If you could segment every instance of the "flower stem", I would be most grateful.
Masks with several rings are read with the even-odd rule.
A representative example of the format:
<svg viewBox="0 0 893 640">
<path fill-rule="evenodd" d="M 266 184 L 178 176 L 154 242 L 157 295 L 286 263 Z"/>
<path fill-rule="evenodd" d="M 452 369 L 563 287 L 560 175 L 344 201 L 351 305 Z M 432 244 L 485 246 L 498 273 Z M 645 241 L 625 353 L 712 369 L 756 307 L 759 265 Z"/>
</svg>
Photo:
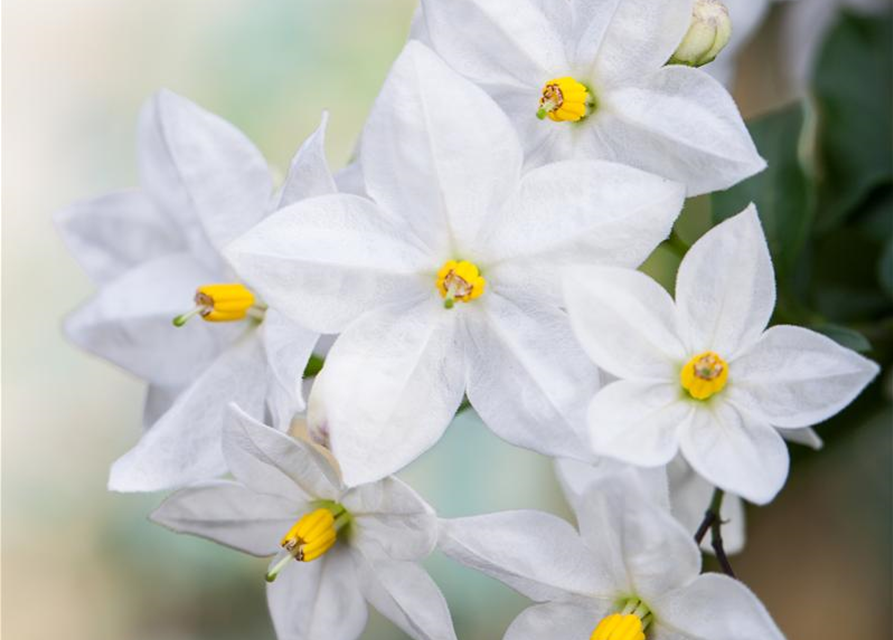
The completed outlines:
<svg viewBox="0 0 893 640">
<path fill-rule="evenodd" d="M 693 537 L 699 546 L 709 530 L 711 534 L 711 545 L 716 555 L 718 561 L 724 573 L 734 578 L 736 576 L 724 549 L 721 531 L 723 523 L 720 516 L 724 493 L 721 489 L 717 488 L 714 492 L 709 506 L 701 523 Z"/>
</svg>

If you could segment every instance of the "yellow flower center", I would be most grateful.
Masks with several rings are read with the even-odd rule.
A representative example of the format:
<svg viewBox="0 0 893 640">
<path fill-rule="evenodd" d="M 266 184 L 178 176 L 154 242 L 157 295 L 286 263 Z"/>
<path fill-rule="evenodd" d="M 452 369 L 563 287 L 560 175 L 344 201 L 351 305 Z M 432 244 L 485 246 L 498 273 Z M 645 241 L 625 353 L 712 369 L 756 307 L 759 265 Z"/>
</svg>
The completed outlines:
<svg viewBox="0 0 893 640">
<path fill-rule="evenodd" d="M 698 400 L 704 400 L 721 391 L 726 386 L 728 378 L 728 365 L 724 359 L 714 352 L 708 351 L 697 355 L 690 359 L 682 369 L 680 373 L 680 383 L 692 397 Z"/>
<path fill-rule="evenodd" d="M 280 545 L 284 551 L 280 553 L 281 558 L 266 575 L 267 581 L 272 582 L 290 561 L 310 562 L 319 558 L 332 548 L 337 540 L 338 532 L 350 522 L 351 516 L 342 505 L 329 501 L 320 501 L 316 504 L 324 505 L 301 517 L 282 538 Z"/>
<path fill-rule="evenodd" d="M 458 300 L 466 303 L 479 297 L 485 292 L 486 281 L 481 275 L 477 266 L 471 262 L 449 260 L 438 270 L 436 286 L 444 300 L 444 308 L 451 309 L 454 305 L 455 301 Z"/>
<path fill-rule="evenodd" d="M 622 611 L 607 616 L 601 620 L 591 635 L 590 640 L 645 640 L 645 630 L 651 624 L 653 617 L 648 607 L 639 599 L 633 598 L 626 602 Z"/>
<path fill-rule="evenodd" d="M 232 284 L 213 284 L 200 286 L 194 297 L 196 307 L 191 311 L 176 317 L 173 321 L 174 325 L 179 327 L 184 325 L 188 320 L 196 315 L 200 315 L 205 320 L 211 322 L 219 322 L 236 321 L 244 319 L 255 304 L 255 298 L 252 292 L 242 284 L 234 283 Z"/>
<path fill-rule="evenodd" d="M 586 86 L 570 77 L 549 80 L 543 88 L 536 117 L 542 120 L 547 117 L 555 122 L 576 122 L 586 117 L 590 113 L 594 103 L 591 95 Z"/>
</svg>

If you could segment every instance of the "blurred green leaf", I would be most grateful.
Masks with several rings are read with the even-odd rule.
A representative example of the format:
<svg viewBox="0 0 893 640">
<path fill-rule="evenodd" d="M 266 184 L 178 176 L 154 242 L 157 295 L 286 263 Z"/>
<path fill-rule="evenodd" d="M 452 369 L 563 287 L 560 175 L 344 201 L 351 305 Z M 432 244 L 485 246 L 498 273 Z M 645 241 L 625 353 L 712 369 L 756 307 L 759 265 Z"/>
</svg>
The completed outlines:
<svg viewBox="0 0 893 640">
<path fill-rule="evenodd" d="M 832 324 L 821 324 L 810 328 L 832 339 L 840 345 L 861 353 L 866 353 L 872 350 L 872 345 L 864 335 L 857 331 L 843 326 Z"/>
<path fill-rule="evenodd" d="M 837 26 L 831 31 L 820 54 L 814 78 L 814 87 L 819 115 L 818 150 L 823 174 L 820 193 L 820 226 L 824 229 L 833 227 L 848 216 L 879 186 L 890 183 L 893 178 L 893 59 L 889 54 L 893 45 L 893 14 L 881 18 L 861 16 L 845 12 Z"/>
<path fill-rule="evenodd" d="M 883 254 L 879 264 L 879 277 L 882 285 L 889 297 L 893 298 L 893 238 L 890 238 L 887 243 Z"/>
<path fill-rule="evenodd" d="M 763 172 L 725 191 L 714 193 L 712 197 L 714 223 L 718 223 L 740 212 L 751 202 L 756 204 L 777 269 L 782 272 L 790 271 L 796 262 L 810 231 L 813 215 L 812 186 L 799 156 L 799 149 L 805 121 L 805 105 L 797 103 L 748 123 L 748 128 L 761 155 L 766 159 L 768 166 Z"/>
</svg>

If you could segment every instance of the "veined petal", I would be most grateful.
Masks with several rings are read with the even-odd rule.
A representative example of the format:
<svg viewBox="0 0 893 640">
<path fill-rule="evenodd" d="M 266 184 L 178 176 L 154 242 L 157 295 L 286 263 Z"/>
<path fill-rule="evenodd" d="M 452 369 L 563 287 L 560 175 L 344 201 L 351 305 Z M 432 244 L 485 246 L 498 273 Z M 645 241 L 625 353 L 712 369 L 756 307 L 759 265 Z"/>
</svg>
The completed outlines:
<svg viewBox="0 0 893 640">
<path fill-rule="evenodd" d="M 787 448 L 781 436 L 763 419 L 753 414 L 743 412 L 727 402 L 716 401 L 695 411 L 692 419 L 682 426 L 679 434 L 681 450 L 687 461 L 700 475 L 713 484 L 756 504 L 765 504 L 771 501 L 784 485 L 788 473 L 789 459 Z"/>
<path fill-rule="evenodd" d="M 360 155 L 368 193 L 381 207 L 401 217 L 403 232 L 411 232 L 437 255 L 468 249 L 484 220 L 498 210 L 517 187 L 523 158 L 521 148 L 510 122 L 496 104 L 480 89 L 454 72 L 428 48 L 417 42 L 410 42 L 394 64 L 363 132 Z"/>
<path fill-rule="evenodd" d="M 323 112 L 320 125 L 303 143 L 292 160 L 287 176 L 280 195 L 278 209 L 308 198 L 337 193 L 338 189 L 329 168 L 325 151 L 325 138 L 329 116 L 328 112 Z"/>
<path fill-rule="evenodd" d="M 284 532 L 288 531 L 300 513 L 300 505 L 276 496 L 258 494 L 241 484 L 225 480 L 216 480 L 180 490 L 166 499 L 149 517 L 152 521 L 176 532 L 195 535 L 255 556 L 273 556 L 279 549 L 279 541 Z"/>
<path fill-rule="evenodd" d="M 612 89 L 604 95 L 603 120 L 594 115 L 593 132 L 597 132 L 590 141 L 595 152 L 604 147 L 610 148 L 610 155 L 601 150 L 600 156 L 614 159 L 686 184 L 689 197 L 727 188 L 763 170 L 766 164 L 757 151 L 734 101 L 721 84 L 700 70 L 678 65 L 669 65 L 640 81 Z M 637 0 L 626 0 L 629 5 Z"/>
<path fill-rule="evenodd" d="M 339 333 L 355 318 L 369 309 L 433 290 L 433 273 L 439 266 L 436 261 L 415 245 L 397 220 L 368 200 L 357 196 L 338 194 L 305 200 L 285 208 L 270 216 L 228 247 L 226 254 L 239 274 L 255 287 L 270 305 L 308 329 L 322 333 Z M 431 281 L 427 281 L 418 274 L 431 271 Z"/>
<path fill-rule="evenodd" d="M 693 418 L 693 406 L 683 398 L 681 388 L 676 384 L 620 380 L 604 387 L 591 402 L 588 413 L 588 422 L 591 441 L 596 454 L 609 456 L 633 464 L 650 467 L 655 467 L 667 464 L 677 454 L 679 443 L 679 429 Z"/>
<path fill-rule="evenodd" d="M 465 309 L 445 310 L 439 297 L 434 294 L 419 303 L 394 305 L 370 311 L 348 327 L 337 339 L 311 392 L 308 417 L 311 431 L 330 434 L 331 449 L 341 466 L 345 483 L 352 486 L 380 479 L 402 468 L 438 441 L 461 402 L 465 386 L 465 354 L 458 330 L 458 317 Z"/>
<path fill-rule="evenodd" d="M 282 428 L 289 424 L 296 413 L 305 409 L 302 387 L 303 373 L 320 336 L 292 322 L 276 310 L 271 308 L 267 310 L 260 330 L 268 363 L 268 375 L 269 381 L 268 404 L 274 419 L 273 425 Z"/>
<path fill-rule="evenodd" d="M 801 327 L 791 326 L 774 326 L 764 333 L 752 348 L 730 363 L 730 376 L 734 376 L 734 382 L 729 389 L 730 400 L 748 411 L 761 416 L 773 426 L 788 428 L 806 427 L 823 421 L 836 414 L 851 402 L 880 371 L 878 365 L 825 336 Z"/>
<path fill-rule="evenodd" d="M 588 400 L 599 388 L 599 372 L 580 350 L 573 336 L 566 313 L 530 298 L 507 298 L 494 291 L 481 300 L 481 309 L 467 315 L 468 356 L 467 393 L 470 402 L 488 427 L 508 442 L 549 455 L 588 456 L 586 449 L 585 413 Z"/>
<path fill-rule="evenodd" d="M 584 639 L 590 636 L 601 619 L 612 612 L 615 604 L 609 600 L 575 600 L 571 602 L 552 602 L 537 605 L 527 608 L 512 622 L 505 635 L 503 640 L 549 640 L 577 638 Z"/>
<path fill-rule="evenodd" d="M 668 293 L 655 281 L 638 271 L 607 267 L 577 267 L 567 269 L 563 282 L 564 297 L 571 322 L 578 340 L 593 361 L 611 374 L 623 378 L 669 382 L 677 381 L 680 368 L 686 357 L 686 349 L 680 335 L 675 306 Z"/>
<path fill-rule="evenodd" d="M 768 323 L 775 305 L 775 285 L 774 274 L 767 244 L 755 207 L 751 205 L 741 213 L 721 223 L 702 236 L 689 250 L 678 269 L 676 287 L 676 303 L 681 329 L 687 333 L 687 341 L 692 355 L 709 350 L 718 353 L 729 363 L 757 341 Z"/>
</svg>

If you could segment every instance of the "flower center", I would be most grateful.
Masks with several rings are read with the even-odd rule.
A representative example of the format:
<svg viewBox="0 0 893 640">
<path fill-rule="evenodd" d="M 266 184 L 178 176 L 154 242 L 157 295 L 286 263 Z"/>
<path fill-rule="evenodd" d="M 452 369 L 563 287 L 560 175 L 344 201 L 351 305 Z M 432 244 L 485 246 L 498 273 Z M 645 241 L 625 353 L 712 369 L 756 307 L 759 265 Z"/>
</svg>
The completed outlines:
<svg viewBox="0 0 893 640">
<path fill-rule="evenodd" d="M 726 385 L 728 378 L 728 364 L 715 352 L 709 351 L 697 355 L 690 359 L 682 369 L 680 373 L 680 382 L 692 397 L 698 400 L 704 400 L 721 391 Z"/>
<path fill-rule="evenodd" d="M 468 302 L 479 297 L 485 292 L 486 281 L 481 275 L 477 266 L 471 262 L 449 260 L 438 270 L 436 286 L 444 300 L 444 308 L 452 309 L 456 300 Z"/>
<path fill-rule="evenodd" d="M 318 508 L 300 518 L 283 537 L 280 544 L 283 550 L 266 576 L 268 582 L 274 581 L 283 568 L 292 560 L 303 562 L 310 562 L 322 556 L 335 544 L 339 531 L 350 523 L 351 515 L 343 506 L 332 501 L 317 501 Z"/>
<path fill-rule="evenodd" d="M 543 88 L 536 117 L 542 120 L 548 116 L 553 122 L 576 122 L 588 116 L 594 106 L 594 102 L 590 93 L 586 86 L 570 77 L 549 80 Z"/>
<path fill-rule="evenodd" d="M 173 319 L 173 325 L 181 327 L 193 317 L 199 315 L 205 320 L 211 322 L 222 322 L 243 320 L 252 310 L 254 312 L 255 298 L 252 292 L 242 284 L 235 283 L 231 284 L 212 284 L 199 287 L 194 298 L 196 307 L 192 310 Z M 258 308 L 256 312 L 262 312 Z"/>
<path fill-rule="evenodd" d="M 645 636 L 644 632 L 652 621 L 653 617 L 648 608 L 642 601 L 634 598 L 626 602 L 621 612 L 609 615 L 602 619 L 591 635 L 590 640 L 644 640 Z"/>
</svg>

